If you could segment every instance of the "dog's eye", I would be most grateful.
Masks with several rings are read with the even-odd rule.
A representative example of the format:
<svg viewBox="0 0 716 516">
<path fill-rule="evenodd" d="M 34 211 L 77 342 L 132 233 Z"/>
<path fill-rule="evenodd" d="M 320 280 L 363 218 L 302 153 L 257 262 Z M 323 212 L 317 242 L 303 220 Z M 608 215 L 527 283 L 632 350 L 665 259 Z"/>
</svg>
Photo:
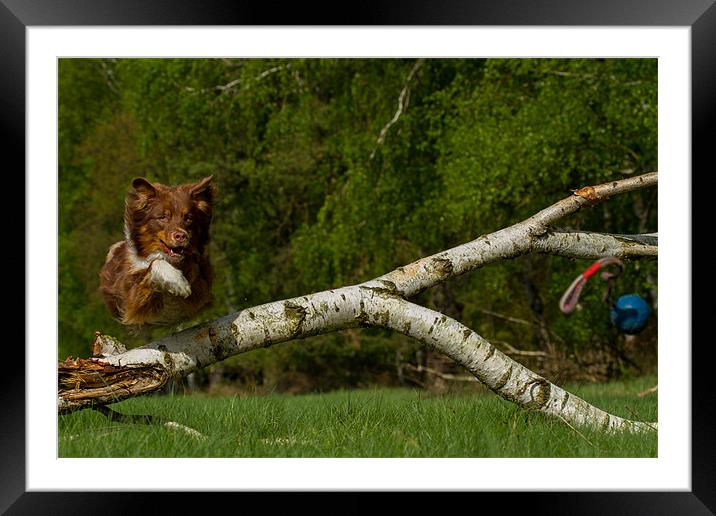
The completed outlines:
<svg viewBox="0 0 716 516">
<path fill-rule="evenodd" d="M 167 214 L 164 214 L 160 216 L 159 215 L 158 219 L 163 222 L 166 222 L 168 219 L 169 218 Z"/>
<path fill-rule="evenodd" d="M 186 224 L 191 224 L 193 221 L 193 217 L 192 215 L 189 215 L 185 216 L 184 220 Z"/>
</svg>

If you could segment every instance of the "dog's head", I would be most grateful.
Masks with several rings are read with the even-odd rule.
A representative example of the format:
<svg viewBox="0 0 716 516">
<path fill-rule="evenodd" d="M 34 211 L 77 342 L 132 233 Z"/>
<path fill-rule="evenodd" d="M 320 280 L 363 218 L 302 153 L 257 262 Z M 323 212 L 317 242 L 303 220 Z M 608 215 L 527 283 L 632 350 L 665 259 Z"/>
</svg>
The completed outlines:
<svg viewBox="0 0 716 516">
<path fill-rule="evenodd" d="M 161 253 L 170 263 L 179 264 L 189 255 L 203 253 L 209 238 L 209 227 L 212 215 L 212 206 L 213 190 L 210 176 L 196 183 L 180 185 L 172 187 L 150 182 L 144 178 L 135 178 L 127 194 L 125 202 L 125 236 L 133 245 L 139 257 L 146 257 L 154 253 Z"/>
</svg>

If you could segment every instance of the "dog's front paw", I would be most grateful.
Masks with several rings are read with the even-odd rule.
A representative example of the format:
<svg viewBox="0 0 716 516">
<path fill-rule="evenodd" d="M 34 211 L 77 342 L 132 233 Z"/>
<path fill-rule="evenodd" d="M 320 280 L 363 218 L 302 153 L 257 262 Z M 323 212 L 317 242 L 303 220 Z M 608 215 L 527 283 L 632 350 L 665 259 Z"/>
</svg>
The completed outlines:
<svg viewBox="0 0 716 516">
<path fill-rule="evenodd" d="M 179 277 L 178 277 L 176 282 L 171 284 L 167 285 L 167 291 L 172 294 L 184 298 L 188 298 L 191 294 L 191 287 L 189 283 L 184 276 L 180 273 Z"/>
<path fill-rule="evenodd" d="M 176 268 L 166 261 L 158 258 L 151 263 L 150 282 L 153 285 L 172 294 L 186 299 L 191 293 L 191 286 L 180 270 Z"/>
</svg>

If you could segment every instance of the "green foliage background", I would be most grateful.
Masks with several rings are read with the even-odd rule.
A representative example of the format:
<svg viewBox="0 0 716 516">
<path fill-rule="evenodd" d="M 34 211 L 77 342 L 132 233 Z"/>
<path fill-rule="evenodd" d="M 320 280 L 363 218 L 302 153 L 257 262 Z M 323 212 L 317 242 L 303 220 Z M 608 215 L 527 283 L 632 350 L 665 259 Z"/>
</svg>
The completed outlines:
<svg viewBox="0 0 716 516">
<path fill-rule="evenodd" d="M 94 330 L 112 334 L 132 345 L 141 343 L 111 319 L 98 294 L 98 273 L 109 245 L 122 238 L 123 199 L 132 177 L 141 176 L 166 184 L 186 183 L 213 173 L 218 191 L 211 251 L 216 271 L 214 307 L 200 317 L 205 320 L 258 304 L 367 280 L 422 257 L 522 220 L 542 208 L 570 194 L 569 190 L 657 169 L 657 61 L 653 59 L 127 59 L 61 59 L 59 67 L 59 357 L 87 356 Z M 559 295 L 590 262 L 536 255 L 492 265 L 421 294 L 417 301 L 456 317 L 486 337 L 528 350 L 546 345 L 533 325 L 511 324 L 485 311 L 542 323 L 555 337 L 554 346 L 565 355 L 612 347 L 617 338 L 609 326 L 600 280 L 593 280 L 582 295 L 584 309 L 567 318 L 558 311 Z M 420 347 L 401 336 L 367 329 L 322 336 L 244 355 L 227 361 L 235 381 L 281 389 L 331 388 L 395 382 L 396 349 L 410 362 Z M 619 197 L 563 221 L 565 227 L 621 233 L 657 231 L 656 189 Z M 630 262 L 617 292 L 639 292 L 653 305 L 656 300 L 656 261 Z M 402 92 L 403 110 L 378 143 L 379 135 L 395 115 Z"/>
</svg>

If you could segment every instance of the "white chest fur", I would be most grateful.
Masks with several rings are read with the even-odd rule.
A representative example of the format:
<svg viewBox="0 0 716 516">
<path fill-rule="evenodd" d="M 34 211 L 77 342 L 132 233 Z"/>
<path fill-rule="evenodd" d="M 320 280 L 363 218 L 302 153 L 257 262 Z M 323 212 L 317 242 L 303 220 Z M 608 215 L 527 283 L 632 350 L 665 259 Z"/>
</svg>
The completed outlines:
<svg viewBox="0 0 716 516">
<path fill-rule="evenodd" d="M 191 294 L 191 287 L 188 281 L 180 270 L 176 268 L 166 261 L 164 255 L 158 252 L 152 254 L 144 258 L 139 257 L 131 241 L 127 240 L 128 254 L 132 269 L 136 271 L 149 269 L 149 281 L 151 285 L 161 290 L 180 297 L 185 298 Z"/>
</svg>

